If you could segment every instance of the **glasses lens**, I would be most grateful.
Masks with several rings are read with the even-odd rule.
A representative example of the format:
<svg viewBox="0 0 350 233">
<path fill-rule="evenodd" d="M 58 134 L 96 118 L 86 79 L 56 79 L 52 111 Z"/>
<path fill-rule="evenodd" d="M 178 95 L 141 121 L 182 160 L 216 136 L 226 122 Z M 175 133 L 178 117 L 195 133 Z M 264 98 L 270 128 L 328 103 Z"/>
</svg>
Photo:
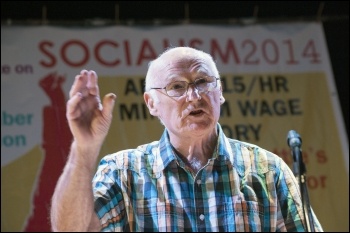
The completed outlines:
<svg viewBox="0 0 350 233">
<path fill-rule="evenodd" d="M 186 92 L 188 83 L 184 81 L 174 81 L 176 82 L 169 83 L 166 87 L 166 91 L 169 96 L 173 97 L 177 97 L 181 96 Z"/>
<path fill-rule="evenodd" d="M 206 77 L 200 78 L 195 80 L 195 84 L 198 91 L 204 92 L 210 90 L 211 90 L 216 87 L 216 81 L 215 77 L 208 76 Z"/>
<path fill-rule="evenodd" d="M 206 79 L 208 78 L 200 78 L 198 79 L 195 80 L 195 85 L 197 89 L 197 90 L 201 91 L 205 91 L 207 87 L 209 80 Z"/>
</svg>

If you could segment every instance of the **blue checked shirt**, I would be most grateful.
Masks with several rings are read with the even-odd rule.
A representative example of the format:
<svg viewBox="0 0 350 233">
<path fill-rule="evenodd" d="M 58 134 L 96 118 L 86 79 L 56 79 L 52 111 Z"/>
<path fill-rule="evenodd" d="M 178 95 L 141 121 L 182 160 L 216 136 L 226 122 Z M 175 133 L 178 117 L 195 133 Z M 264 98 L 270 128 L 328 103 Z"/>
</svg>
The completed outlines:
<svg viewBox="0 0 350 233">
<path fill-rule="evenodd" d="M 103 231 L 146 231 L 150 232 L 181 231 L 203 232 L 208 231 L 238 232 L 249 231 L 307 231 L 303 224 L 304 220 L 299 188 L 296 179 L 287 164 L 278 156 L 255 145 L 227 138 L 219 123 L 217 127 L 219 133 L 218 144 L 212 157 L 204 167 L 194 176 L 176 154 L 171 146 L 166 128 L 160 140 L 140 146 L 135 149 L 124 150 L 104 157 L 99 164 L 98 170 L 93 179 L 93 189 L 95 200 L 95 210 L 100 220 Z M 319 222 L 314 215 L 315 231 L 323 231 Z"/>
</svg>

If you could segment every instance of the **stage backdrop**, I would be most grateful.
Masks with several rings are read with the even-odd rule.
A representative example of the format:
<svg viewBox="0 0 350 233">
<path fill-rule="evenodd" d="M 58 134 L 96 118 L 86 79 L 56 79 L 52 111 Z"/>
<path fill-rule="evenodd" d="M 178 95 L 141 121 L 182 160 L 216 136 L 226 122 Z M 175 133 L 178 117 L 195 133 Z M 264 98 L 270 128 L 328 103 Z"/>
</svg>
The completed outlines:
<svg viewBox="0 0 350 233">
<path fill-rule="evenodd" d="M 65 118 L 65 106 L 70 88 L 75 76 L 83 69 L 93 69 L 98 73 L 101 95 L 114 91 L 118 97 L 115 105 L 113 122 L 100 156 L 148 142 L 159 139 L 163 129 L 158 120 L 151 117 L 143 101 L 143 85 L 148 63 L 169 46 L 191 46 L 212 54 L 221 73 L 226 102 L 222 107 L 222 116 L 220 122 L 227 136 L 257 144 L 279 155 L 292 167 L 293 159 L 286 140 L 289 130 L 296 130 L 302 138 L 302 152 L 307 171 L 307 182 L 311 204 L 321 223 L 326 231 L 349 231 L 348 140 L 345 132 L 322 25 L 318 23 L 280 23 L 243 26 L 218 25 L 214 26 L 190 25 L 134 27 L 118 26 L 91 28 L 78 27 L 24 26 L 1 26 L 1 231 L 50 231 L 48 210 L 49 211 L 51 195 L 65 163 L 72 137 Z"/>
</svg>

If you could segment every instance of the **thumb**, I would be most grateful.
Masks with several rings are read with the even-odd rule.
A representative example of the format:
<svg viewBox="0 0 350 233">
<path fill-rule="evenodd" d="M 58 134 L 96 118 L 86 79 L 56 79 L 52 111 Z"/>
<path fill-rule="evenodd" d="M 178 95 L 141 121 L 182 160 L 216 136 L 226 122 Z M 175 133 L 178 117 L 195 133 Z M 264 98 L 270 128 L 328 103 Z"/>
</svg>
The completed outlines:
<svg viewBox="0 0 350 233">
<path fill-rule="evenodd" d="M 103 99 L 103 108 L 102 113 L 104 117 L 111 117 L 113 109 L 114 109 L 115 101 L 117 97 L 114 93 L 110 93 L 106 95 L 105 95 Z"/>
</svg>

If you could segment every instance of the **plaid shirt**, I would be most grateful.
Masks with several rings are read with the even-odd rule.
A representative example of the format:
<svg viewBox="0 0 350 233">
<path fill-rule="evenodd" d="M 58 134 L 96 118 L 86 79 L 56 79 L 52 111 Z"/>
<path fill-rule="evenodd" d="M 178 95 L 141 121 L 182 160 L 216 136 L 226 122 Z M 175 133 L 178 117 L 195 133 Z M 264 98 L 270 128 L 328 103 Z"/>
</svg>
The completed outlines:
<svg viewBox="0 0 350 233">
<path fill-rule="evenodd" d="M 125 150 L 105 156 L 101 161 L 96 174 L 93 179 L 93 189 L 95 200 L 95 210 L 100 220 L 103 231 L 146 231 L 151 232 L 158 231 L 222 231 L 226 232 L 243 231 L 306 231 L 302 221 L 304 221 L 301 198 L 298 184 L 288 165 L 278 156 L 255 145 L 227 138 L 218 123 L 218 143 L 212 158 L 194 177 L 176 154 L 171 146 L 166 128 L 160 140 L 133 149 Z M 319 232 L 323 229 L 314 215 L 315 230 Z"/>
</svg>

